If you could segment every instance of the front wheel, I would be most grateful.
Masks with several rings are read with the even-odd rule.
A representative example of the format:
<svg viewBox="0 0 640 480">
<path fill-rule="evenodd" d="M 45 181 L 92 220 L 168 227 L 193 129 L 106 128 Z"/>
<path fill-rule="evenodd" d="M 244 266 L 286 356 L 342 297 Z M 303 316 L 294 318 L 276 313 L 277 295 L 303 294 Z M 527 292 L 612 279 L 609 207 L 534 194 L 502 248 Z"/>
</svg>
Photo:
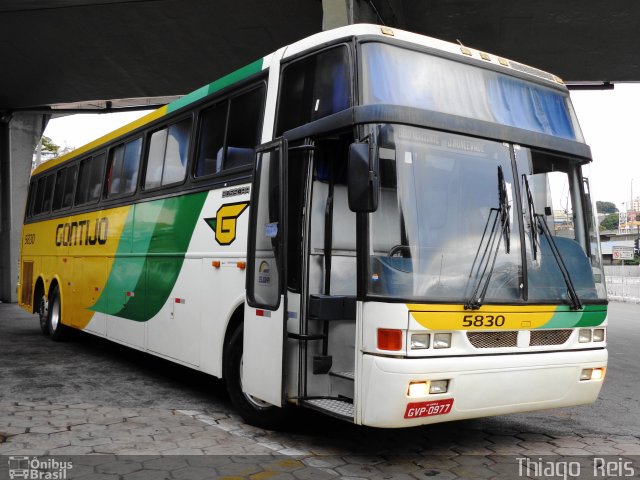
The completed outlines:
<svg viewBox="0 0 640 480">
<path fill-rule="evenodd" d="M 58 285 L 53 287 L 51 292 L 48 304 L 49 304 L 47 319 L 47 323 L 49 335 L 53 341 L 63 341 L 67 339 L 69 335 L 70 329 L 62 323 L 61 311 L 61 303 Z"/>
<path fill-rule="evenodd" d="M 238 412 L 247 423 L 261 428 L 274 429 L 282 428 L 286 420 L 286 409 L 274 406 L 264 401 L 243 392 L 242 381 L 243 337 L 243 326 L 239 326 L 232 335 L 226 351 L 225 366 L 224 376 L 226 380 L 227 388 L 230 398 Z"/>
</svg>

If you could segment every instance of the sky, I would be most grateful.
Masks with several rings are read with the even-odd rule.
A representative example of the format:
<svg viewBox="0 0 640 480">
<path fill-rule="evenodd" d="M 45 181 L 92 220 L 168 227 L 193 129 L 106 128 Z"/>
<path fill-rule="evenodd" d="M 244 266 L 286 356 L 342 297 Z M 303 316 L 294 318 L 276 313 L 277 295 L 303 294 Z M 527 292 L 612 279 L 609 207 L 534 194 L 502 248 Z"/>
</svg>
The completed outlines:
<svg viewBox="0 0 640 480">
<path fill-rule="evenodd" d="M 637 145 L 640 135 L 640 84 L 616 84 L 614 90 L 572 91 L 571 95 L 578 119 L 587 142 L 591 147 L 594 161 L 583 169 L 584 175 L 589 178 L 593 199 L 613 202 L 623 211 L 630 202 L 633 187 L 633 198 L 640 196 L 640 150 Z M 68 116 L 51 120 L 44 133 L 60 146 L 80 147 L 101 136 L 146 114 L 147 111 L 109 114 L 83 114 Z"/>
</svg>

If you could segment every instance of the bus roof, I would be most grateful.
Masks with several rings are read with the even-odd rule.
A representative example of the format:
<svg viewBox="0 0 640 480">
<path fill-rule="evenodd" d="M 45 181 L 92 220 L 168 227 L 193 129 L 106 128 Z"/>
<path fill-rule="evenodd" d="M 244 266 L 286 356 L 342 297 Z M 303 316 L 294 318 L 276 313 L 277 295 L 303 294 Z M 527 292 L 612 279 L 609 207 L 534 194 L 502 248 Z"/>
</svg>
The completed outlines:
<svg viewBox="0 0 640 480">
<path fill-rule="evenodd" d="M 394 28 L 370 24 L 356 24 L 317 33 L 296 42 L 284 48 L 282 58 L 286 59 L 300 54 L 315 47 L 341 39 L 357 36 L 376 36 L 392 38 L 460 56 L 495 65 L 556 84 L 563 84 L 562 80 L 553 74 L 497 56 L 461 45 Z M 269 67 L 271 58 L 275 53 L 271 53 L 200 88 L 138 119 L 62 156 L 43 163 L 33 170 L 32 176 L 48 170 L 122 136 L 177 110 L 238 82 Z"/>
</svg>

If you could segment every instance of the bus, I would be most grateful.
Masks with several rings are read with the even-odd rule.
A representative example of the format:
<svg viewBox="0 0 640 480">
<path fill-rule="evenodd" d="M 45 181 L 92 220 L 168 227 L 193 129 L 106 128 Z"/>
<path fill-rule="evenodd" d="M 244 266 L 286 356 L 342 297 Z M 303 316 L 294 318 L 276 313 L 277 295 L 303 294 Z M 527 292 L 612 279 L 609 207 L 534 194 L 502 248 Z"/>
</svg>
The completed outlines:
<svg viewBox="0 0 640 480">
<path fill-rule="evenodd" d="M 496 55 L 393 28 L 360 24 L 319 33 L 285 47 L 199 89 L 94 142 L 36 168 L 30 181 L 22 238 L 18 292 L 20 306 L 38 315 L 43 333 L 58 342 L 75 328 L 225 379 L 231 400 L 247 423 L 271 428 L 283 421 L 291 406 L 310 408 L 361 425 L 392 428 L 593 403 L 605 378 L 607 302 L 597 228 L 588 184 L 581 167 L 592 160 L 565 86 L 559 77 Z"/>
</svg>

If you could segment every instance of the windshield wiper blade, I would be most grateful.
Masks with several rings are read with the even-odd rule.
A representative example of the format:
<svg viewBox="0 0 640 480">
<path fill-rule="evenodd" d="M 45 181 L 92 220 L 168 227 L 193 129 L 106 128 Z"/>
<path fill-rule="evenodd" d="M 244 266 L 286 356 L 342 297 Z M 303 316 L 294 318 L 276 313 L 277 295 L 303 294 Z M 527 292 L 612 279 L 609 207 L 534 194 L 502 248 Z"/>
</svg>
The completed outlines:
<svg viewBox="0 0 640 480">
<path fill-rule="evenodd" d="M 573 310 L 581 310 L 583 307 L 573 283 L 569 272 L 563 260 L 553 236 L 550 231 L 544 215 L 540 214 L 536 214 L 536 220 L 540 227 L 540 229 L 547 240 L 550 246 L 551 251 L 556 261 L 561 272 L 568 290 L 568 294 L 570 303 L 570 308 Z"/>
<path fill-rule="evenodd" d="M 523 173 L 522 177 L 525 188 L 526 195 L 528 207 L 529 219 L 529 227 L 531 234 L 532 252 L 533 260 L 537 260 L 538 244 L 535 204 L 534 203 L 532 193 L 529 184 L 527 176 Z"/>
<path fill-rule="evenodd" d="M 479 276 L 478 280 L 472 293 L 464 305 L 465 309 L 475 310 L 480 308 L 490 282 L 494 269 L 502 239 L 504 238 L 505 242 L 505 249 L 506 253 L 510 253 L 510 233 L 509 214 L 510 208 L 508 197 L 506 184 L 501 166 L 498 166 L 498 193 L 499 207 L 490 209 L 489 215 L 475 256 L 469 276 L 469 282 L 474 275 Z M 488 227 L 494 213 L 493 223 L 489 235 L 485 244 L 485 239 Z M 498 235 L 498 221 L 500 221 L 501 229 Z M 482 255 L 479 262 L 477 261 L 481 251 L 482 250 Z M 483 243 L 485 246 L 483 251 L 482 249 Z"/>
<path fill-rule="evenodd" d="M 574 310 L 578 310 L 582 309 L 582 305 L 567 268 L 558 249 L 557 245 L 550 231 L 544 215 L 536 213 L 533 198 L 527 176 L 523 173 L 522 178 L 526 193 L 530 222 L 530 228 L 532 239 L 533 260 L 537 260 L 537 254 L 539 246 L 539 241 L 537 235 L 539 229 L 549 243 L 551 251 L 561 272 L 568 290 L 568 294 L 570 302 L 570 308 Z"/>
</svg>

